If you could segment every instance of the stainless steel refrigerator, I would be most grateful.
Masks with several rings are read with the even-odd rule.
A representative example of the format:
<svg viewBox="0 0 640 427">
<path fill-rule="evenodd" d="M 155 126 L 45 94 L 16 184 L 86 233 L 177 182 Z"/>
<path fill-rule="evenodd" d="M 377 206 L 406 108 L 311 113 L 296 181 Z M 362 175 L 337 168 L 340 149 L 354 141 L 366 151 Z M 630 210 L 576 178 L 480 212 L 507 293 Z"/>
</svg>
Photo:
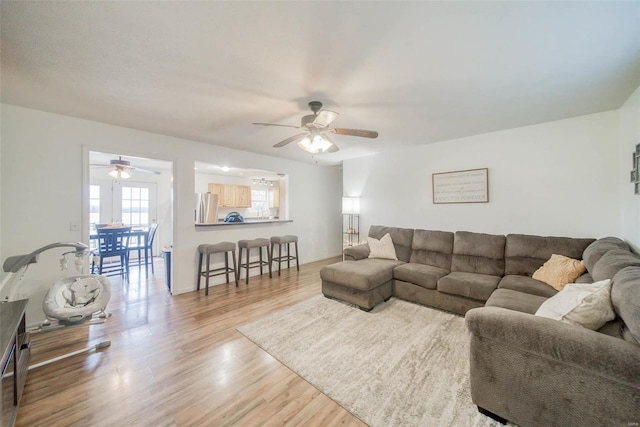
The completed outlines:
<svg viewBox="0 0 640 427">
<path fill-rule="evenodd" d="M 218 222 L 218 194 L 206 193 L 196 193 L 196 199 L 195 221 L 199 224 L 209 224 Z"/>
</svg>

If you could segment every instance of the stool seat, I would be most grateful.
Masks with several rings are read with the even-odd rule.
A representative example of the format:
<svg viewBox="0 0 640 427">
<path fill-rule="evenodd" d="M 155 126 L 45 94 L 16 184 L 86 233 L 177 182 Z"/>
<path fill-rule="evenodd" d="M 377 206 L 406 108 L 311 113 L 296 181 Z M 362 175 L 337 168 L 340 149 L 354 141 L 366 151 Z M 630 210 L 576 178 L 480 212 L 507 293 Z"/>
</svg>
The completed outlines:
<svg viewBox="0 0 640 427">
<path fill-rule="evenodd" d="M 291 243 L 296 242 L 298 241 L 298 237 L 294 235 L 286 235 L 284 236 L 275 236 L 271 237 L 271 243 L 281 244 L 284 243 Z"/>
<path fill-rule="evenodd" d="M 269 246 L 270 241 L 268 240 L 270 239 L 262 238 L 255 238 L 257 239 L 245 240 L 239 240 L 238 243 L 238 247 L 241 248 L 253 248 L 265 246 Z"/>
<path fill-rule="evenodd" d="M 198 246 L 199 253 L 204 254 L 223 253 L 221 252 L 234 251 L 236 248 L 235 243 L 229 242 L 221 242 L 216 244 L 202 244 Z"/>
</svg>

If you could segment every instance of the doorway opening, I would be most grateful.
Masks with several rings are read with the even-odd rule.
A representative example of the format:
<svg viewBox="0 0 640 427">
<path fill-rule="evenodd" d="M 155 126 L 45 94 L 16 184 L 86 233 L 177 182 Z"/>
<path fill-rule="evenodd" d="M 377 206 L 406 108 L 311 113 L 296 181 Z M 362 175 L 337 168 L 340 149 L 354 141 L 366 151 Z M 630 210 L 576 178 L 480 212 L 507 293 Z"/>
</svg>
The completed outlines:
<svg viewBox="0 0 640 427">
<path fill-rule="evenodd" d="M 153 258 L 149 262 L 158 261 L 160 268 L 154 268 L 154 275 L 163 277 L 166 271 L 161 261 L 168 248 L 172 248 L 173 226 L 173 178 L 173 162 L 156 159 L 128 156 L 121 153 L 110 153 L 94 151 L 88 151 L 88 159 L 89 167 L 88 198 L 85 202 L 88 206 L 84 229 L 88 236 L 88 240 L 93 249 L 97 242 L 97 229 L 106 226 L 131 226 L 140 236 L 141 231 L 154 229 L 152 247 Z M 129 262 L 130 266 L 136 264 L 140 255 L 140 262 L 146 261 L 145 253 L 131 250 Z M 139 237 L 129 244 L 139 245 L 145 240 Z M 170 277 L 164 279 L 170 284 Z M 144 273 L 139 277 L 145 277 Z"/>
</svg>

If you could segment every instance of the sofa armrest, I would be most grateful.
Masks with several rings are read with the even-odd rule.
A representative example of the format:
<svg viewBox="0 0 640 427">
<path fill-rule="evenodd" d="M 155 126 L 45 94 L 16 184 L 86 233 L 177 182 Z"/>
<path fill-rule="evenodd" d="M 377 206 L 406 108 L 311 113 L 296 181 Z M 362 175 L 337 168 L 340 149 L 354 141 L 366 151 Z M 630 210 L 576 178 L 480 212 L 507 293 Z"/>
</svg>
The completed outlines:
<svg viewBox="0 0 640 427">
<path fill-rule="evenodd" d="M 631 381 L 640 387 L 640 346 L 624 340 L 584 328 L 550 319 L 497 307 L 484 307 L 471 310 L 466 315 L 466 326 L 472 334 L 485 339 L 497 341 L 526 352 L 557 361 L 577 365 L 596 373 L 616 378 L 621 381 Z"/>
<path fill-rule="evenodd" d="M 497 307 L 483 307 L 467 311 L 466 322 L 470 335 L 470 383 L 472 400 L 478 406 L 518 425 L 624 425 L 640 422 L 640 346 L 622 339 L 554 320 Z"/>
<path fill-rule="evenodd" d="M 370 251 L 368 244 L 365 243 L 360 245 L 352 246 L 348 247 L 343 250 L 345 260 L 359 260 L 368 258 Z"/>
</svg>

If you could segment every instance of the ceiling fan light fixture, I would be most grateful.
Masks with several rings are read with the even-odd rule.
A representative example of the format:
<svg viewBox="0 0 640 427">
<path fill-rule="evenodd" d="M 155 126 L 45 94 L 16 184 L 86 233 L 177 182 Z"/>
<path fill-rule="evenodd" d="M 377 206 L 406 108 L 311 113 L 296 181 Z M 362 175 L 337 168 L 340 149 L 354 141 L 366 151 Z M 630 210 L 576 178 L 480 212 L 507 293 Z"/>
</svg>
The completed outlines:
<svg viewBox="0 0 640 427">
<path fill-rule="evenodd" d="M 108 173 L 112 178 L 117 179 L 127 179 L 131 177 L 131 174 L 129 173 L 125 170 L 118 168 L 113 170 L 112 170 Z"/>
<path fill-rule="evenodd" d="M 327 151 L 333 144 L 329 141 L 323 138 L 319 135 L 314 135 L 312 139 L 305 137 L 298 142 L 298 146 L 302 149 L 312 154 L 314 154 Z"/>
</svg>

